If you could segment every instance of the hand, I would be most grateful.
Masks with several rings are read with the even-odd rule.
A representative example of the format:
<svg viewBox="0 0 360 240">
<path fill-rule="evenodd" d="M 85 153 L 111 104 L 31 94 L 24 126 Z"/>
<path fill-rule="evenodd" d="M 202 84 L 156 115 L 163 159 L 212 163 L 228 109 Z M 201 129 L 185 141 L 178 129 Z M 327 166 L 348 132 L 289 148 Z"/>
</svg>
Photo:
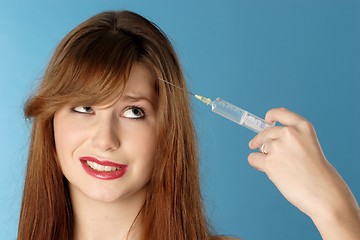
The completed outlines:
<svg viewBox="0 0 360 240">
<path fill-rule="evenodd" d="M 249 146 L 252 149 L 260 148 L 263 143 L 264 145 L 263 149 L 267 154 L 256 152 L 251 153 L 248 158 L 250 164 L 255 168 L 267 174 L 269 178 L 276 186 L 286 199 L 310 217 L 318 226 L 320 233 L 327 236 L 334 229 L 329 229 L 328 223 L 332 221 L 338 221 L 345 218 L 351 222 L 351 226 L 358 227 L 358 235 L 360 230 L 360 218 L 358 206 L 352 194 L 346 184 L 330 163 L 326 159 L 322 151 L 313 126 L 304 118 L 284 108 L 271 109 L 266 115 L 265 120 L 269 122 L 279 121 L 284 126 L 277 126 L 269 128 L 258 134 L 255 138 L 250 141 Z"/>
</svg>

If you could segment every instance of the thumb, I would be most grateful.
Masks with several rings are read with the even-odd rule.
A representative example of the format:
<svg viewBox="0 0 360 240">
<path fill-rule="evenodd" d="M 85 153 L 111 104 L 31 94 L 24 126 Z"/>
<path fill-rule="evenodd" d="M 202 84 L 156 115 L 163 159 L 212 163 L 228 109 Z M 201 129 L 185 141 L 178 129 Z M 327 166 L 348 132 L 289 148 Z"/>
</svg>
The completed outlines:
<svg viewBox="0 0 360 240">
<path fill-rule="evenodd" d="M 253 152 L 249 154 L 248 159 L 249 164 L 254 168 L 262 172 L 265 172 L 265 159 L 266 155 L 262 153 L 257 152 Z"/>
</svg>

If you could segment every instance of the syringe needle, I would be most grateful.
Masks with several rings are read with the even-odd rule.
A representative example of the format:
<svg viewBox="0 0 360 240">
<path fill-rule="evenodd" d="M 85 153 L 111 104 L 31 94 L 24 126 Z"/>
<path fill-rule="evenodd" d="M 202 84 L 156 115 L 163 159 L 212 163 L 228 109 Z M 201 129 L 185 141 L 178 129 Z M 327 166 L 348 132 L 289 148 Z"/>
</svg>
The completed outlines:
<svg viewBox="0 0 360 240">
<path fill-rule="evenodd" d="M 158 79 L 161 80 L 169 84 L 174 87 L 175 87 L 183 91 L 185 91 L 190 94 L 196 97 L 196 95 L 195 94 L 180 87 L 164 79 L 160 78 Z"/>
<path fill-rule="evenodd" d="M 208 105 L 213 101 L 209 98 L 207 98 L 203 96 L 195 94 L 189 91 L 185 91 L 188 93 L 192 95 L 199 100 Z M 182 88 L 164 79 L 160 78 L 158 79 L 162 81 L 163 81 L 169 84 L 174 87 L 184 91 L 186 90 Z"/>
</svg>

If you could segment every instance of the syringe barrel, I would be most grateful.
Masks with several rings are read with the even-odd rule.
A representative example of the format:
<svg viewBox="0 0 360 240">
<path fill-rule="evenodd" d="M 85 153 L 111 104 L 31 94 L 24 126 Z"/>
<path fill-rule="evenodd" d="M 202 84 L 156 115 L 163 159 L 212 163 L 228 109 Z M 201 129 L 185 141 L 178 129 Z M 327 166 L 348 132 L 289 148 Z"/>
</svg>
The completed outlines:
<svg viewBox="0 0 360 240">
<path fill-rule="evenodd" d="M 217 99 L 211 102 L 212 107 L 212 111 L 218 114 L 247 128 L 257 133 L 258 133 L 269 127 L 271 127 L 275 125 L 275 124 L 276 123 L 272 124 L 267 123 L 264 119 L 258 117 L 250 113 L 245 110 L 238 107 L 226 101 L 219 98 L 217 98 Z"/>
</svg>

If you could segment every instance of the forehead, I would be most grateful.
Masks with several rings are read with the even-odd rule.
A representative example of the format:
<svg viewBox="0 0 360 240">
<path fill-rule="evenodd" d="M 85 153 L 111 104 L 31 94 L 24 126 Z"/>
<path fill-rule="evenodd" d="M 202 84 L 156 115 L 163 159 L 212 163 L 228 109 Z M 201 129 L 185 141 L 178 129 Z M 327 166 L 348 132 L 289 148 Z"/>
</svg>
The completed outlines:
<svg viewBox="0 0 360 240">
<path fill-rule="evenodd" d="M 62 106 L 69 105 L 82 105 L 86 106 L 103 105 L 110 105 L 121 98 L 126 97 L 136 99 L 144 98 L 144 99 L 149 101 L 156 108 L 158 104 L 158 94 L 156 90 L 156 83 L 154 75 L 147 64 L 139 62 L 134 62 L 127 73 L 112 73 L 108 74 L 100 69 L 92 74 L 86 74 L 78 78 L 79 81 L 74 81 L 78 87 L 72 85 L 74 84 L 67 84 L 68 88 L 64 95 L 59 93 L 63 102 Z"/>
<path fill-rule="evenodd" d="M 143 64 L 139 63 L 135 63 L 132 67 L 127 81 L 122 94 L 126 94 L 147 95 L 155 98 L 154 79 L 151 73 L 147 67 Z"/>
</svg>

